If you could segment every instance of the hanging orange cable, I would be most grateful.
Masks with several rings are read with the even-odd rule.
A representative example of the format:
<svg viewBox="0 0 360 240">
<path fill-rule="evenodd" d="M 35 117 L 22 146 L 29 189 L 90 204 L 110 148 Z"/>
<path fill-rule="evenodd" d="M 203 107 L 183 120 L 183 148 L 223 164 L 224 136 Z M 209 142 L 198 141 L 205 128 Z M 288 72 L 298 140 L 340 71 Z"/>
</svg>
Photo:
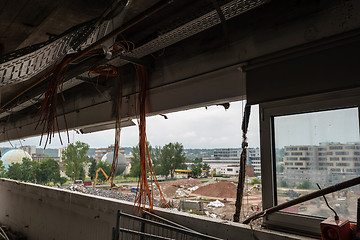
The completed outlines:
<svg viewBox="0 0 360 240">
<path fill-rule="evenodd" d="M 40 117 L 37 124 L 35 128 L 37 128 L 40 124 L 43 125 L 40 141 L 40 145 L 42 141 L 44 133 L 47 133 L 44 148 L 46 148 L 47 144 L 51 143 L 52 137 L 54 137 L 56 130 L 58 133 L 60 142 L 62 145 L 62 141 L 60 133 L 60 129 L 57 115 L 58 99 L 60 97 L 61 106 L 67 135 L 68 142 L 70 142 L 67 121 L 65 115 L 64 102 L 63 89 L 63 85 L 66 72 L 70 64 L 74 62 L 76 58 L 77 59 L 82 59 L 87 56 L 85 55 L 79 58 L 79 53 L 75 54 L 70 54 L 65 56 L 60 63 L 53 67 L 51 71 L 44 76 L 49 79 L 49 83 L 47 88 L 45 91 L 45 96 L 40 109 Z M 97 70 L 100 75 L 104 75 L 109 76 L 117 74 L 117 70 L 113 67 L 103 66 L 103 68 Z M 97 50 L 92 55 L 98 55 L 103 54 Z M 58 97 L 58 92 L 61 94 Z M 43 82 L 44 78 L 41 79 Z"/>
<path fill-rule="evenodd" d="M 109 65 L 103 65 L 105 66 L 100 66 L 90 69 L 90 73 L 93 74 L 97 74 L 103 76 L 110 77 L 114 77 L 118 75 L 117 68 L 113 66 Z"/>
<path fill-rule="evenodd" d="M 148 77 L 145 68 L 142 66 L 137 66 L 137 74 L 139 81 L 139 106 L 140 114 L 138 122 L 139 128 L 139 138 L 140 160 L 140 170 L 138 184 L 138 191 L 135 200 L 134 204 L 138 206 L 139 214 L 141 210 L 145 211 L 145 205 L 148 200 L 151 212 L 153 210 L 153 200 L 149 186 L 147 175 L 147 171 L 149 171 L 151 178 L 155 183 L 159 190 L 161 202 L 166 206 L 168 205 L 164 197 L 160 187 L 157 181 L 150 156 L 149 148 L 148 148 L 146 136 L 146 86 Z"/>
<path fill-rule="evenodd" d="M 64 76 L 67 68 L 69 64 L 73 59 L 74 55 L 68 55 L 57 65 L 53 68 L 49 83 L 47 88 L 45 92 L 45 96 L 40 109 L 39 108 L 40 116 L 36 128 L 41 124 L 43 125 L 42 132 L 40 140 L 40 145 L 43 138 L 43 136 L 46 131 L 47 135 L 44 148 L 46 148 L 46 145 L 51 142 L 52 137 L 54 137 L 56 130 L 58 133 L 61 144 L 62 144 L 62 140 L 60 135 L 60 131 L 57 114 L 58 98 L 58 90 L 60 90 L 60 98 L 66 130 L 68 129 L 67 124 L 63 102 L 64 101 L 63 90 L 62 92 Z M 68 130 L 67 132 L 68 142 L 70 142 L 69 137 Z"/>
</svg>

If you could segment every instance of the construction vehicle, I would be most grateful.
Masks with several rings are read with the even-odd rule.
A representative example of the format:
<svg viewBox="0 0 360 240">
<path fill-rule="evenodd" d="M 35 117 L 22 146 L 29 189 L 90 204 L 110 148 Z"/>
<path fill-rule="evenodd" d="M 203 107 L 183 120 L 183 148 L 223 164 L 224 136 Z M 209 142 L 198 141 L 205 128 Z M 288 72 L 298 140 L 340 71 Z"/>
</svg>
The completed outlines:
<svg viewBox="0 0 360 240">
<path fill-rule="evenodd" d="M 117 188 L 117 186 L 113 183 L 105 172 L 102 168 L 99 168 L 96 172 L 96 174 L 94 182 L 94 188 L 97 184 L 97 180 L 99 171 L 101 171 L 104 175 L 109 183 L 110 183 L 112 189 L 113 188 Z"/>
</svg>

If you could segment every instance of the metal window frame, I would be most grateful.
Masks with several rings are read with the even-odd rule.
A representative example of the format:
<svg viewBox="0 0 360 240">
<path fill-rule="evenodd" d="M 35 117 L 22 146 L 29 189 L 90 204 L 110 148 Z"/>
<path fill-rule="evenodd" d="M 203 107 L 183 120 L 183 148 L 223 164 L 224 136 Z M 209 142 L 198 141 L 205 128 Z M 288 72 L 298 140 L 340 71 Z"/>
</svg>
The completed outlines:
<svg viewBox="0 0 360 240">
<path fill-rule="evenodd" d="M 260 139 L 262 162 L 261 160 L 262 178 L 262 193 L 263 209 L 269 208 L 275 205 L 277 201 L 276 196 L 275 146 L 274 135 L 274 117 L 279 116 L 340 109 L 354 107 L 358 107 L 359 117 L 360 120 L 360 88 L 350 89 L 294 98 L 264 103 L 259 104 L 260 124 Z M 324 218 L 310 216 L 306 216 L 288 213 L 278 212 L 264 217 L 263 223 L 265 227 L 272 229 L 281 230 L 287 232 L 294 232 L 308 236 L 320 236 L 320 223 Z"/>
</svg>

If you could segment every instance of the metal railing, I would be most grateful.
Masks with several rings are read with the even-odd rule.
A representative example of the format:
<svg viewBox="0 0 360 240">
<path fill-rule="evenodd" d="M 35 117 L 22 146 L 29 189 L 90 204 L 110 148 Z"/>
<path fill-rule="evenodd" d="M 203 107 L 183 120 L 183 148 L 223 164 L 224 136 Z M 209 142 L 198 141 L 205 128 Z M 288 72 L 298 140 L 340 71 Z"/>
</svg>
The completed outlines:
<svg viewBox="0 0 360 240">
<path fill-rule="evenodd" d="M 142 213 L 142 217 L 129 214 L 118 211 L 117 214 L 116 226 L 113 229 L 112 240 L 129 239 L 138 239 L 143 240 L 150 239 L 183 240 L 196 240 L 200 239 L 217 240 L 222 240 L 222 239 L 201 233 L 191 229 L 149 212 Z M 124 218 L 127 218 L 127 221 L 123 221 Z"/>
</svg>

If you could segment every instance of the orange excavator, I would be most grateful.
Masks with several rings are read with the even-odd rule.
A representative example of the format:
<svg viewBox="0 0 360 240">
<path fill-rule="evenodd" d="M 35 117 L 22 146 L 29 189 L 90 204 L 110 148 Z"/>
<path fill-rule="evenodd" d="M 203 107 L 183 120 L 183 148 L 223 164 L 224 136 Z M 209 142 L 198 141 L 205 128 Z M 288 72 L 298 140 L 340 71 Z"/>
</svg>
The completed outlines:
<svg viewBox="0 0 360 240">
<path fill-rule="evenodd" d="M 106 173 L 102 168 L 99 168 L 96 172 L 96 174 L 94 184 L 94 188 L 97 184 L 97 180 L 99 172 L 101 171 L 104 175 L 109 183 L 110 183 L 112 189 L 113 188 L 120 188 L 114 184 L 110 179 Z"/>
</svg>

